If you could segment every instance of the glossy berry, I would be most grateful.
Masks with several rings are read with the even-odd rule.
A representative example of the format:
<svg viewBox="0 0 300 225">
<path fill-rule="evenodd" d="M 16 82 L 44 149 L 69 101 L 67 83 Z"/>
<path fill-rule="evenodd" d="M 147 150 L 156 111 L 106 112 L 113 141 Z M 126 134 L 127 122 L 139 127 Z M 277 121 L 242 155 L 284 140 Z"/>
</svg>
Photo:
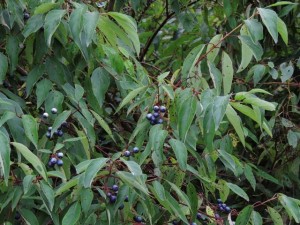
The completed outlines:
<svg viewBox="0 0 300 225">
<path fill-rule="evenodd" d="M 220 204 L 222 204 L 223 203 L 221 199 L 217 199 L 217 203 Z"/>
<path fill-rule="evenodd" d="M 61 127 L 67 127 L 68 125 L 68 124 L 65 120 L 61 125 Z"/>
<path fill-rule="evenodd" d="M 231 210 L 231 208 L 227 206 L 225 209 L 225 210 L 228 214 Z"/>
<path fill-rule="evenodd" d="M 64 165 L 63 164 L 63 160 L 59 159 L 57 161 L 57 165 L 60 166 Z"/>
<path fill-rule="evenodd" d="M 197 213 L 196 218 L 199 220 L 204 220 L 205 219 L 201 213 Z"/>
<path fill-rule="evenodd" d="M 24 18 L 24 20 L 28 20 L 30 18 L 30 14 L 28 12 L 24 12 L 23 16 Z"/>
<path fill-rule="evenodd" d="M 189 224 L 191 225 L 197 225 L 197 223 L 196 222 L 192 222 L 192 223 Z"/>
<path fill-rule="evenodd" d="M 50 116 L 49 115 L 46 111 L 45 113 L 42 114 L 44 115 L 42 115 L 44 119 L 46 119 Z"/>
<path fill-rule="evenodd" d="M 117 199 L 118 198 L 114 195 L 111 195 L 109 199 L 110 201 L 110 203 L 115 203 Z"/>
<path fill-rule="evenodd" d="M 124 200 L 126 202 L 130 201 L 129 200 L 128 196 L 126 196 Z"/>
<path fill-rule="evenodd" d="M 227 206 L 224 202 L 222 205 L 223 208 L 226 208 Z"/>
<path fill-rule="evenodd" d="M 56 108 L 52 108 L 51 111 L 52 114 L 56 114 L 57 113 L 57 109 Z"/>
<path fill-rule="evenodd" d="M 52 127 L 48 127 L 48 131 L 51 132 L 52 131 Z"/>
<path fill-rule="evenodd" d="M 178 221 L 174 220 L 172 222 L 173 225 L 178 225 L 180 223 Z"/>
<path fill-rule="evenodd" d="M 153 114 L 154 118 L 158 118 L 160 114 L 158 112 L 154 112 Z"/>
<path fill-rule="evenodd" d="M 62 130 L 58 130 L 57 133 L 58 136 L 61 137 L 62 137 L 64 133 L 63 132 Z"/>
<path fill-rule="evenodd" d="M 116 184 L 112 186 L 112 190 L 114 191 L 118 191 L 119 188 L 118 185 L 117 186 Z"/>
<path fill-rule="evenodd" d="M 224 207 L 220 207 L 219 210 L 223 212 L 225 211 L 225 208 Z"/>
<path fill-rule="evenodd" d="M 166 107 L 164 106 L 160 106 L 160 112 L 164 113 L 165 111 L 166 113 Z"/>
<path fill-rule="evenodd" d="M 118 209 L 121 210 L 124 208 L 124 204 L 121 204 Z"/>
<path fill-rule="evenodd" d="M 124 153 L 125 158 L 126 157 L 129 157 L 131 155 L 130 151 L 126 150 Z"/>
<path fill-rule="evenodd" d="M 150 113 L 149 114 L 148 113 L 146 117 L 148 120 L 152 120 L 151 119 L 153 115 Z"/>
<path fill-rule="evenodd" d="M 51 161 L 49 161 L 48 164 L 49 167 L 54 167 L 54 164 L 51 163 Z"/>
<path fill-rule="evenodd" d="M 47 138 L 51 138 L 51 133 L 50 132 L 46 132 L 46 136 Z"/>
<path fill-rule="evenodd" d="M 157 124 L 162 124 L 163 123 L 163 119 L 161 117 L 159 120 L 158 118 Z"/>
<path fill-rule="evenodd" d="M 61 159 L 62 157 L 63 159 L 64 154 L 62 152 L 58 152 L 57 154 L 56 152 L 57 157 Z"/>
<path fill-rule="evenodd" d="M 159 106 L 155 105 L 153 108 L 154 112 L 158 112 L 160 110 Z"/>
<path fill-rule="evenodd" d="M 216 220 L 220 219 L 220 215 L 216 213 L 215 215 L 215 219 L 218 219 Z"/>
<path fill-rule="evenodd" d="M 110 198 L 112 194 L 109 192 L 107 193 L 107 197 L 109 197 Z"/>
<path fill-rule="evenodd" d="M 140 216 L 135 216 L 134 219 L 134 221 L 139 223 L 142 222 L 142 217 Z"/>
<path fill-rule="evenodd" d="M 155 125 L 156 123 L 156 121 L 155 120 L 151 120 L 150 123 L 151 125 Z"/>
<path fill-rule="evenodd" d="M 57 163 L 57 159 L 53 157 L 53 158 L 50 159 L 50 161 L 52 164 L 56 164 Z"/>
<path fill-rule="evenodd" d="M 138 147 L 134 147 L 133 150 L 134 153 L 138 153 L 139 152 L 139 148 Z"/>
</svg>

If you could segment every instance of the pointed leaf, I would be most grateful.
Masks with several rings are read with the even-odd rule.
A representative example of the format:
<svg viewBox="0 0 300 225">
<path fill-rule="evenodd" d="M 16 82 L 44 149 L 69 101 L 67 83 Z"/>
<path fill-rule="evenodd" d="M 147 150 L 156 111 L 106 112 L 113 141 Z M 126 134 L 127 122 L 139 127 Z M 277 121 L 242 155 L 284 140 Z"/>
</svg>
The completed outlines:
<svg viewBox="0 0 300 225">
<path fill-rule="evenodd" d="M 238 186 L 234 184 L 230 183 L 227 183 L 227 186 L 235 193 L 246 200 L 247 201 L 249 201 L 249 198 L 245 191 Z"/>
<path fill-rule="evenodd" d="M 278 17 L 275 11 L 274 11 L 270 9 L 258 8 L 258 11 L 262 20 L 268 31 L 272 37 L 275 43 L 279 42 L 278 41 L 278 30 L 277 25 Z"/>
<path fill-rule="evenodd" d="M 0 166 L 1 174 L 3 174 L 6 186 L 7 184 L 8 186 L 8 180 L 10 172 L 10 155 L 11 149 L 9 143 L 9 139 L 1 130 L 0 132 Z"/>
<path fill-rule="evenodd" d="M 52 37 L 59 25 L 62 19 L 66 12 L 65 10 L 52 10 L 46 15 L 45 20 L 44 29 L 44 33 L 47 45 L 50 47 Z"/>
<path fill-rule="evenodd" d="M 0 52 L 0 84 L 3 84 L 3 82 L 5 79 L 8 68 L 8 61 L 6 56 Z"/>
<path fill-rule="evenodd" d="M 77 201 L 72 205 L 64 216 L 62 221 L 62 225 L 75 225 L 79 219 L 81 214 L 81 207 L 79 202 Z"/>
<path fill-rule="evenodd" d="M 23 115 L 22 117 L 22 121 L 25 132 L 25 134 L 29 140 L 33 143 L 36 149 L 38 149 L 38 125 L 35 119 L 30 115 Z"/>
<path fill-rule="evenodd" d="M 172 139 L 168 141 L 172 147 L 172 148 L 175 153 L 176 158 L 180 168 L 184 171 L 186 171 L 187 165 L 187 149 L 185 145 L 181 141 L 174 139 Z"/>
<path fill-rule="evenodd" d="M 233 66 L 232 61 L 228 54 L 227 53 L 223 51 L 222 58 L 222 65 L 223 83 L 224 95 L 230 93 L 233 77 Z"/>
<path fill-rule="evenodd" d="M 242 123 L 241 119 L 233 108 L 229 105 L 228 105 L 226 110 L 226 114 L 227 118 L 234 128 L 236 132 L 239 137 L 240 140 L 243 145 L 244 147 L 245 145 L 245 137 L 244 132 L 242 127 Z"/>
</svg>

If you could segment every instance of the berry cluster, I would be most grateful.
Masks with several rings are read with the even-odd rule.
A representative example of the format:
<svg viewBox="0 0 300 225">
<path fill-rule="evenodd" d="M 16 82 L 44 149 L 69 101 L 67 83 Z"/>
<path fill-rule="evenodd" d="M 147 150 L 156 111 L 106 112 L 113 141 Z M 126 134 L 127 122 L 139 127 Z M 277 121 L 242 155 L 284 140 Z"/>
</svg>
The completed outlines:
<svg viewBox="0 0 300 225">
<path fill-rule="evenodd" d="M 60 126 L 54 133 L 54 135 L 59 136 L 57 137 L 62 137 L 64 133 L 62 129 L 63 127 L 67 127 L 67 122 L 63 122 Z M 49 138 L 51 138 L 51 135 L 52 127 L 48 127 L 48 129 L 46 133 L 46 137 Z M 46 112 L 44 112 L 42 116 L 45 120 L 46 119 L 49 117 L 49 114 Z M 52 108 L 51 111 L 52 114 L 57 114 L 57 112 L 58 112 L 56 108 Z"/>
<path fill-rule="evenodd" d="M 137 147 L 135 147 L 131 150 L 133 151 L 126 150 L 123 154 L 125 157 L 130 157 L 130 156 L 139 152 L 139 148 Z"/>
<path fill-rule="evenodd" d="M 112 204 L 116 202 L 117 198 L 117 196 L 119 188 L 117 184 L 115 184 L 110 188 L 111 190 L 111 192 L 108 192 L 107 195 L 108 198 L 110 203 L 112 203 Z M 122 204 L 119 206 L 119 210 L 122 210 L 124 208 L 124 204 Z M 127 202 L 128 202 L 128 197 L 127 195 L 124 201 Z"/>
<path fill-rule="evenodd" d="M 140 223 L 144 220 L 143 219 L 141 216 L 135 216 L 134 219 L 135 222 Z"/>
<path fill-rule="evenodd" d="M 160 124 L 164 123 L 163 122 L 163 120 L 162 113 L 163 115 L 166 111 L 167 110 L 165 106 L 160 106 L 160 107 L 156 105 L 153 108 L 153 113 L 151 113 L 147 114 L 146 118 L 149 120 L 151 125 Z"/>
<path fill-rule="evenodd" d="M 57 152 L 57 153 L 52 155 L 48 163 L 48 164 L 50 167 L 54 167 L 55 165 L 60 166 L 64 165 L 63 164 L 63 160 L 62 159 L 64 155 L 62 152 Z"/>
<path fill-rule="evenodd" d="M 217 199 L 218 207 L 218 209 L 222 212 L 230 213 L 231 210 L 230 207 L 229 207 L 224 203 L 223 203 L 221 199 Z"/>
</svg>

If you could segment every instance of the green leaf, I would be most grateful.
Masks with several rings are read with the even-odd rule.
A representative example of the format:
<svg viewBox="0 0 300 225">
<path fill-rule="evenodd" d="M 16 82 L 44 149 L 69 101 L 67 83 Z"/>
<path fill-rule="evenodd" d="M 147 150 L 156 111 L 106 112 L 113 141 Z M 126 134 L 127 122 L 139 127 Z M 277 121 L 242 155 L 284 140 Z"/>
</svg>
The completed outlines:
<svg viewBox="0 0 300 225">
<path fill-rule="evenodd" d="M 10 74 L 12 75 L 16 68 L 18 64 L 19 46 L 19 42 L 17 38 L 17 36 L 9 36 L 7 39 L 6 48 L 6 52 L 9 59 L 10 70 Z"/>
<path fill-rule="evenodd" d="M 50 47 L 52 37 L 59 25 L 62 19 L 66 12 L 65 10 L 52 10 L 46 15 L 45 20 L 44 29 L 44 33 L 47 45 Z"/>
<path fill-rule="evenodd" d="M 274 224 L 275 225 L 282 225 L 284 224 L 281 216 L 274 208 L 268 206 L 267 209 L 268 209 L 268 213 L 269 213 Z"/>
<path fill-rule="evenodd" d="M 46 181 L 48 181 L 47 174 L 46 170 L 44 165 L 37 156 L 30 151 L 27 147 L 22 144 L 15 142 L 11 142 L 11 144 L 15 147 L 17 151 L 21 153 L 26 160 L 32 165 L 43 178 Z"/>
<path fill-rule="evenodd" d="M 253 97 L 249 96 L 248 96 L 242 101 L 245 103 L 254 105 L 269 111 L 274 111 L 276 110 L 276 106 L 272 103 L 266 101 L 254 96 Z"/>
<path fill-rule="evenodd" d="M 79 219 L 81 214 L 81 206 L 79 202 L 77 200 L 69 209 L 65 215 L 64 216 L 62 221 L 62 225 L 75 225 Z"/>
<path fill-rule="evenodd" d="M 229 169 L 236 175 L 237 175 L 237 171 L 236 166 L 237 166 L 234 160 L 234 159 L 231 154 L 228 153 L 224 150 L 218 150 L 219 155 L 220 159 L 225 166 L 225 167 Z"/>
<path fill-rule="evenodd" d="M 145 194 L 148 195 L 149 193 L 147 192 L 149 192 L 146 185 L 145 184 L 141 179 L 139 176 L 135 176 L 128 172 L 123 171 L 120 171 L 116 172 L 116 174 L 122 181 L 128 185 L 133 188 L 135 188 L 141 191 Z"/>
<path fill-rule="evenodd" d="M 259 42 L 255 43 L 252 40 L 249 36 L 244 35 L 241 35 L 237 37 L 241 40 L 241 42 L 248 46 L 251 51 L 256 59 L 257 61 L 261 60 L 261 58 L 263 54 L 263 49 Z M 247 66 L 249 64 L 248 62 Z M 243 67 L 244 69 L 244 66 Z M 240 73 L 240 70 L 239 71 Z"/>
<path fill-rule="evenodd" d="M 278 17 L 277 26 L 278 31 L 286 45 L 288 45 L 288 32 L 286 24 Z"/>
<path fill-rule="evenodd" d="M 261 216 L 258 212 L 254 211 L 252 211 L 251 218 L 251 224 L 256 225 L 262 225 L 263 223 L 262 217 Z"/>
<path fill-rule="evenodd" d="M 231 106 L 232 105 L 227 105 L 226 114 L 227 118 L 234 128 L 236 132 L 239 137 L 240 140 L 243 145 L 244 147 L 245 145 L 245 137 L 244 132 L 242 127 L 242 123 L 241 119 L 236 112 Z"/>
<path fill-rule="evenodd" d="M 185 59 L 183 63 L 182 72 L 182 79 L 184 79 L 188 78 L 194 69 L 196 63 L 198 59 L 203 51 L 205 47 L 206 46 L 202 44 L 192 49 L 189 53 Z"/>
<path fill-rule="evenodd" d="M 223 51 L 222 58 L 222 65 L 223 83 L 224 95 L 229 94 L 231 89 L 233 77 L 233 66 L 232 61 L 228 54 L 227 53 Z"/>
<path fill-rule="evenodd" d="M 242 56 L 241 62 L 237 71 L 237 73 L 238 73 L 244 70 L 248 66 L 252 59 L 253 55 L 252 51 L 248 45 L 242 41 L 241 44 L 242 47 L 241 52 Z M 246 28 L 245 24 L 241 29 L 240 33 L 242 34 L 240 35 L 247 35 Z"/>
<path fill-rule="evenodd" d="M 63 122 L 67 121 L 68 117 L 71 115 L 71 111 L 69 109 L 68 111 L 64 111 L 61 113 L 56 117 L 52 126 L 51 135 L 51 137 L 56 130 L 57 132 L 57 129 L 61 126 Z"/>
<path fill-rule="evenodd" d="M 25 208 L 25 207 L 21 207 L 18 209 L 23 219 L 25 220 L 26 224 L 31 225 L 38 225 L 40 224 L 36 216 L 31 210 Z"/>
<path fill-rule="evenodd" d="M 246 164 L 244 169 L 244 173 L 247 180 L 248 180 L 252 187 L 255 192 L 256 184 L 256 180 L 253 174 L 252 169 L 248 164 Z"/>
<path fill-rule="evenodd" d="M 212 79 L 214 87 L 217 91 L 217 95 L 220 95 L 221 91 L 222 81 L 223 77 L 220 71 L 219 72 L 219 68 L 218 70 L 215 65 L 209 61 L 208 60 L 208 65 L 211 79 Z"/>
<path fill-rule="evenodd" d="M 227 183 L 227 186 L 235 193 L 246 200 L 247 201 L 249 201 L 249 198 L 245 191 L 238 186 L 234 184 L 230 183 Z"/>
<path fill-rule="evenodd" d="M 174 139 L 170 139 L 169 142 L 172 148 L 175 153 L 176 158 L 180 168 L 182 169 L 180 170 L 186 171 L 187 165 L 187 149 L 185 145 L 181 141 Z"/>
<path fill-rule="evenodd" d="M 93 191 L 89 188 L 83 188 L 82 190 L 81 188 L 80 195 L 80 199 L 82 210 L 85 215 L 86 217 L 87 215 L 87 214 L 90 209 L 94 196 Z"/>
<path fill-rule="evenodd" d="M 5 79 L 8 68 L 8 61 L 6 56 L 0 52 L 0 84 L 3 84 L 3 82 Z"/>
<path fill-rule="evenodd" d="M 52 211 L 54 206 L 54 193 L 53 188 L 43 181 L 41 182 L 40 183 L 40 187 L 41 191 L 40 194 L 46 206 L 49 210 L 50 211 Z"/>
<path fill-rule="evenodd" d="M 105 163 L 109 160 L 106 158 L 100 158 L 93 160 L 88 166 L 84 174 L 84 182 L 83 186 L 86 188 L 90 188 L 93 180 L 97 174 L 99 170 L 100 170 L 107 164 Z"/>
<path fill-rule="evenodd" d="M 192 215 L 196 215 L 198 207 L 198 194 L 196 189 L 194 185 L 190 182 L 187 187 L 187 195 L 189 199 L 191 207 Z"/>
<path fill-rule="evenodd" d="M 168 181 L 168 183 L 172 186 L 170 187 L 174 190 L 181 201 L 182 202 L 186 205 L 191 209 L 190 201 L 187 195 L 182 191 L 180 189 L 178 186 Z"/>
<path fill-rule="evenodd" d="M 101 117 L 95 112 L 91 110 L 92 113 L 98 122 L 99 124 L 106 132 L 112 139 L 112 140 L 116 141 L 115 140 L 113 136 L 112 132 L 109 126 L 103 118 Z"/>
<path fill-rule="evenodd" d="M 1 145 L 0 152 L 0 166 L 1 174 L 3 174 L 6 186 L 8 185 L 8 180 L 10 172 L 10 157 L 11 149 L 9 143 L 9 139 L 1 130 L 0 132 L 0 147 Z"/>
<path fill-rule="evenodd" d="M 98 102 L 100 107 L 102 106 L 105 98 L 105 95 L 109 87 L 110 83 L 110 76 L 107 71 L 100 67 L 94 70 L 92 75 L 91 78 L 92 89 L 95 96 Z"/>
<path fill-rule="evenodd" d="M 273 7 L 285 5 L 295 5 L 298 3 L 294 3 L 289 1 L 281 1 L 277 2 L 266 7 Z"/>
<path fill-rule="evenodd" d="M 299 203 L 296 202 L 295 199 L 294 199 L 283 194 L 279 194 L 279 200 L 282 205 L 286 210 L 290 216 L 292 216 L 296 222 L 296 223 L 300 223 L 300 210 Z"/>
<path fill-rule="evenodd" d="M 25 132 L 25 134 L 29 140 L 33 143 L 36 149 L 38 149 L 38 125 L 35 119 L 30 115 L 23 115 L 22 117 L 22 121 Z"/>
<path fill-rule="evenodd" d="M 95 32 L 96 34 L 96 29 L 99 18 L 99 13 L 95 11 L 93 12 L 86 12 L 83 17 L 83 23 L 84 25 L 83 29 L 86 35 L 85 39 L 85 43 L 87 47 L 92 43 L 92 39 L 93 39 Z"/>
<path fill-rule="evenodd" d="M 44 22 L 44 15 L 40 14 L 38 15 L 33 15 L 27 22 L 25 27 L 24 28 L 22 33 L 25 38 L 26 38 L 31 34 L 36 32 L 43 26 Z"/>
<path fill-rule="evenodd" d="M 39 79 L 39 78 L 43 76 L 44 70 L 44 65 L 40 65 L 35 67 L 28 73 L 26 80 L 26 96 L 27 98 L 30 94 L 32 89 L 35 84 Z"/>
<path fill-rule="evenodd" d="M 170 85 L 162 84 L 161 86 L 165 92 L 171 100 L 174 100 L 174 93 L 173 89 Z"/>
<path fill-rule="evenodd" d="M 263 28 L 262 24 L 255 19 L 248 19 L 244 21 L 247 27 L 250 34 L 251 38 L 254 43 L 256 43 L 261 40 L 263 39 Z"/>
<path fill-rule="evenodd" d="M 244 207 L 243 209 L 239 214 L 236 220 L 236 225 L 244 225 L 248 224 L 249 220 L 250 220 L 253 209 L 253 206 L 251 205 Z"/>
<path fill-rule="evenodd" d="M 141 169 L 140 165 L 133 161 L 128 161 L 123 159 L 123 158 L 119 159 L 125 164 L 134 176 L 139 176 L 143 175 L 143 173 Z"/>
<path fill-rule="evenodd" d="M 166 199 L 164 186 L 159 182 L 156 179 L 153 183 L 152 181 L 152 185 L 153 187 L 152 192 L 154 192 L 159 200 L 161 201 L 165 201 Z"/>
<path fill-rule="evenodd" d="M 115 12 L 109 12 L 108 15 L 114 18 L 119 25 L 123 28 L 125 32 L 128 36 L 132 43 L 137 54 L 138 56 L 140 52 L 140 44 L 139 37 L 137 31 L 137 25 L 133 18 L 132 18 L 127 15 L 121 13 Z"/>
<path fill-rule="evenodd" d="M 50 91 L 51 90 L 53 86 L 52 82 L 47 79 L 42 79 L 41 81 L 36 84 L 36 90 L 37 104 L 37 108 L 39 108 L 44 102 L 48 96 Z"/>
<path fill-rule="evenodd" d="M 208 44 L 207 46 L 207 50 L 206 53 L 208 53 L 207 56 L 207 60 L 211 62 L 211 63 L 214 62 L 215 59 L 219 52 L 221 44 L 223 43 L 219 41 L 223 38 L 223 35 L 221 34 L 217 34 L 219 35 L 214 36 Z M 212 50 L 210 49 L 215 48 Z"/>
<path fill-rule="evenodd" d="M 189 224 L 189 223 L 186 218 L 180 206 L 177 201 L 173 198 L 169 192 L 166 192 L 166 197 L 173 212 L 173 215 L 176 215 L 176 217 L 178 216 L 184 223 Z"/>
<path fill-rule="evenodd" d="M 275 43 L 279 42 L 278 41 L 278 30 L 277 25 L 278 17 L 275 11 L 269 9 L 259 8 L 258 7 L 258 11 L 262 20 L 262 21 L 266 27 L 268 31 L 272 37 Z"/>
<path fill-rule="evenodd" d="M 293 147 L 294 148 L 296 148 L 298 143 L 298 135 L 296 134 L 300 134 L 300 133 L 296 132 L 294 132 L 291 130 L 289 130 L 287 136 L 288 141 L 289 145 Z M 299 138 L 300 140 L 300 135 Z"/>
<path fill-rule="evenodd" d="M 146 89 L 147 91 L 148 86 L 143 86 L 141 87 L 140 87 L 130 92 L 122 101 L 116 110 L 116 112 L 114 113 L 116 113 L 127 104 L 134 98 L 139 94 L 143 93 Z"/>
<path fill-rule="evenodd" d="M 36 15 L 37 14 L 42 14 L 46 13 L 54 8 L 58 5 L 57 3 L 47 2 L 48 3 L 44 3 L 35 8 L 34 14 Z"/>
</svg>

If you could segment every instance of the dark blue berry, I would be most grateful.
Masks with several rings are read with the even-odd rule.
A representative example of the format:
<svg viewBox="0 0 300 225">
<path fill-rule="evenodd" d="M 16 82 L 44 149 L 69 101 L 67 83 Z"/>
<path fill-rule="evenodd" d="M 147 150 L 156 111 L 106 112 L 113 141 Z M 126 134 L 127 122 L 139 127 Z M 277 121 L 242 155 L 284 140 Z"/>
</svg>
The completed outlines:
<svg viewBox="0 0 300 225">
<path fill-rule="evenodd" d="M 52 164 L 56 164 L 57 163 L 57 159 L 53 157 L 53 158 L 50 159 L 50 161 Z"/>
<path fill-rule="evenodd" d="M 126 157 L 129 157 L 131 155 L 130 151 L 126 150 L 124 153 L 125 158 Z"/>
<path fill-rule="evenodd" d="M 111 195 L 109 199 L 110 201 L 110 203 L 115 203 L 117 199 L 118 198 L 114 195 Z"/>
<path fill-rule="evenodd" d="M 152 120 L 151 119 L 153 115 L 150 113 L 149 114 L 148 113 L 146 117 L 148 120 Z"/>
<path fill-rule="evenodd" d="M 52 128 L 53 127 L 48 127 L 48 131 L 51 132 Z"/>
<path fill-rule="evenodd" d="M 173 225 L 178 225 L 180 223 L 178 221 L 174 220 L 172 222 Z"/>
<path fill-rule="evenodd" d="M 124 204 L 121 204 L 118 209 L 121 210 L 124 208 Z"/>
<path fill-rule="evenodd" d="M 56 108 L 52 108 L 51 111 L 52 114 L 56 114 L 57 113 L 57 109 Z"/>
<path fill-rule="evenodd" d="M 28 20 L 30 18 L 30 14 L 28 12 L 24 12 L 24 16 L 23 14 L 24 20 Z"/>
<path fill-rule="evenodd" d="M 139 148 L 138 147 L 134 147 L 133 150 L 134 153 L 138 153 L 139 152 Z"/>
<path fill-rule="evenodd" d="M 126 196 L 124 200 L 126 202 L 130 201 L 129 200 L 128 196 Z"/>
<path fill-rule="evenodd" d="M 46 111 L 45 114 L 44 112 L 42 116 L 45 120 L 46 119 L 50 116 L 49 115 Z"/>
<path fill-rule="evenodd" d="M 216 213 L 215 215 L 215 219 L 218 219 L 216 220 L 220 219 L 220 215 Z"/>
<path fill-rule="evenodd" d="M 225 209 L 225 210 L 228 214 L 231 210 L 231 208 L 227 206 Z"/>
<path fill-rule="evenodd" d="M 118 185 L 117 186 L 116 184 L 112 186 L 112 190 L 114 191 L 118 191 L 119 188 Z"/>
<path fill-rule="evenodd" d="M 156 121 L 155 120 L 151 120 L 150 123 L 151 125 L 155 125 L 156 123 Z"/>
<path fill-rule="evenodd" d="M 228 206 L 224 203 L 223 202 L 222 206 L 224 209 Z"/>
<path fill-rule="evenodd" d="M 19 213 L 17 210 L 14 218 L 15 220 L 19 220 L 21 217 L 20 213 Z"/>
<path fill-rule="evenodd" d="M 163 119 L 161 117 L 159 120 L 158 118 L 157 124 L 162 124 L 163 123 Z"/>
<path fill-rule="evenodd" d="M 225 208 L 224 207 L 220 207 L 219 210 L 223 212 L 225 211 Z"/>
<path fill-rule="evenodd" d="M 160 106 L 160 112 L 164 113 L 165 111 L 166 113 L 166 107 L 164 106 Z"/>
<path fill-rule="evenodd" d="M 222 204 L 223 203 L 221 199 L 217 199 L 217 203 Z"/>
<path fill-rule="evenodd" d="M 61 125 L 61 127 L 67 127 L 68 125 L 68 124 L 65 120 Z"/>
<path fill-rule="evenodd" d="M 192 223 L 189 224 L 191 225 L 197 225 L 197 223 L 196 222 L 192 222 Z"/>
<path fill-rule="evenodd" d="M 158 112 L 154 112 L 153 115 L 154 118 L 158 118 L 160 114 Z"/>
<path fill-rule="evenodd" d="M 203 219 L 201 220 L 205 219 L 204 218 L 202 214 L 201 213 L 197 213 L 196 218 L 199 220 Z"/>
<path fill-rule="evenodd" d="M 64 154 L 62 152 L 58 152 L 57 154 L 56 152 L 57 157 L 59 158 L 63 158 Z"/>
<path fill-rule="evenodd" d="M 63 132 L 62 130 L 58 130 L 57 133 L 58 136 L 61 137 L 62 137 L 64 133 Z"/>
<path fill-rule="evenodd" d="M 158 112 L 160 108 L 158 107 L 160 106 L 155 105 L 153 108 L 154 112 Z"/>
<path fill-rule="evenodd" d="M 63 160 L 59 159 L 57 161 L 57 165 L 60 166 L 64 165 L 63 164 Z"/>
<path fill-rule="evenodd" d="M 51 133 L 50 132 L 46 132 L 46 136 L 47 138 L 51 138 Z"/>
<path fill-rule="evenodd" d="M 107 194 L 108 197 L 111 197 L 112 194 L 109 192 Z"/>
<path fill-rule="evenodd" d="M 141 216 L 135 216 L 134 219 L 134 221 L 139 223 L 143 221 L 141 220 L 143 220 Z"/>
</svg>

